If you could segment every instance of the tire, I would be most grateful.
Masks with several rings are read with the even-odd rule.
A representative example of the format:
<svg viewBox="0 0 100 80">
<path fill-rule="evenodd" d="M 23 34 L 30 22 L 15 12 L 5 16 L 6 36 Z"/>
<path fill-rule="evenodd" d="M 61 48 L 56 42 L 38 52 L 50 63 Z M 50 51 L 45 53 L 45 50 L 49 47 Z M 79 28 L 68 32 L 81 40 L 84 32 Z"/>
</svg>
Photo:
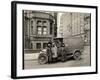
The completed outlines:
<svg viewBox="0 0 100 80">
<path fill-rule="evenodd" d="M 81 58 L 81 52 L 80 51 L 76 51 L 73 55 L 74 60 L 80 60 Z"/>
<path fill-rule="evenodd" d="M 43 64 L 47 63 L 48 59 L 47 55 L 45 54 L 40 54 L 38 58 L 38 62 L 39 64 Z"/>
</svg>

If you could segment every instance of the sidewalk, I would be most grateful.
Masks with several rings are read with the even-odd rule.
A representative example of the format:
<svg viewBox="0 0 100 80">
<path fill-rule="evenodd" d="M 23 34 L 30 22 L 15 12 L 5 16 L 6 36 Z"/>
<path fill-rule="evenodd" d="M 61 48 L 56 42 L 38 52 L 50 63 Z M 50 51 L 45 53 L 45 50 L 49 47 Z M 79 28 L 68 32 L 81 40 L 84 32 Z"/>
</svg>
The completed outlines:
<svg viewBox="0 0 100 80">
<path fill-rule="evenodd" d="M 33 60 L 38 59 L 39 53 L 25 53 L 24 58 L 24 60 Z"/>
</svg>

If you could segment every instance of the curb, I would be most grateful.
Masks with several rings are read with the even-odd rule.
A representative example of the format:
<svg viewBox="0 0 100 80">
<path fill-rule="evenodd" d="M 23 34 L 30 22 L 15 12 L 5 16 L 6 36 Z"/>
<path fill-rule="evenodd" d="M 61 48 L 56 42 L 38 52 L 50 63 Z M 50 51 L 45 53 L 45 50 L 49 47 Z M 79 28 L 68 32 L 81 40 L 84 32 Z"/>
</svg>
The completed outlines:
<svg viewBox="0 0 100 80">
<path fill-rule="evenodd" d="M 27 60 L 37 60 L 39 55 L 39 53 L 28 53 L 24 55 L 24 59 Z"/>
</svg>

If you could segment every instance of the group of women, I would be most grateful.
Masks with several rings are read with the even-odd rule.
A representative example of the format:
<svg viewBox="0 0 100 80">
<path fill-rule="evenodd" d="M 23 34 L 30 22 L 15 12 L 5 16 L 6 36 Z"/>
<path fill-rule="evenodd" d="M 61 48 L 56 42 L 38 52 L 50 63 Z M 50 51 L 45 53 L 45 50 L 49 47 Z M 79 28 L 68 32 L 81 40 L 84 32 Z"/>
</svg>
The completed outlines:
<svg viewBox="0 0 100 80">
<path fill-rule="evenodd" d="M 48 63 L 51 63 L 53 61 L 57 60 L 57 59 L 59 55 L 60 54 L 63 59 L 64 55 L 64 52 L 63 51 L 65 46 L 63 42 L 62 44 L 60 41 L 49 41 L 47 45 L 47 51 L 48 59 Z"/>
</svg>

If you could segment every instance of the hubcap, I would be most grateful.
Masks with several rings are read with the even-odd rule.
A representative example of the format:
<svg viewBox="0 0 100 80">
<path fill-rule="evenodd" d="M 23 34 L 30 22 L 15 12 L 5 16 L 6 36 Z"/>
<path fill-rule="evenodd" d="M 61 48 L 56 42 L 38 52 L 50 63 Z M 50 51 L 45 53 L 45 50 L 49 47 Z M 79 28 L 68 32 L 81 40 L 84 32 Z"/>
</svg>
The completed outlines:
<svg viewBox="0 0 100 80">
<path fill-rule="evenodd" d="M 80 52 L 76 52 L 74 55 L 74 59 L 79 60 L 80 58 Z"/>
</svg>

